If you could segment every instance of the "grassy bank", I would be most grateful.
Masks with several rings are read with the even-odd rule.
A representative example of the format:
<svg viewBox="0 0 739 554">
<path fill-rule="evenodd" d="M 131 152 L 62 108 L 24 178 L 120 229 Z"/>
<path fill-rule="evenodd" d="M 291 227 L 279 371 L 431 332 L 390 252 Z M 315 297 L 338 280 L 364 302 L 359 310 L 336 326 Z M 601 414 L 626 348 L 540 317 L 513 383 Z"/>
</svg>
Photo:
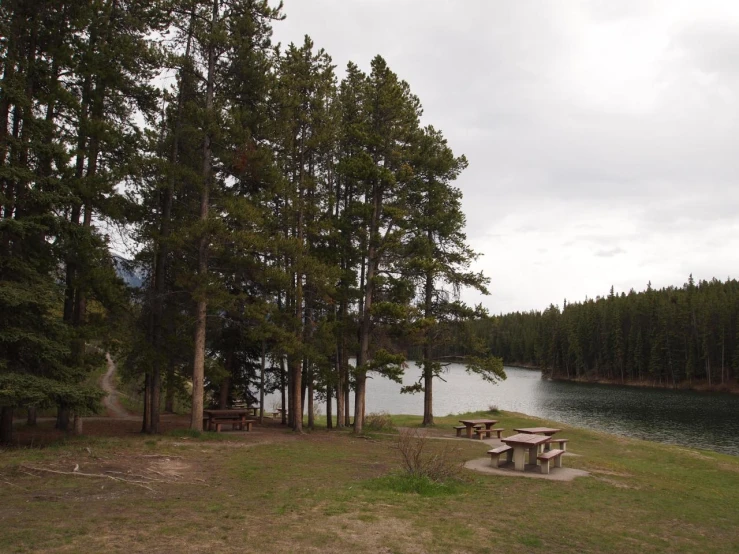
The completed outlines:
<svg viewBox="0 0 739 554">
<path fill-rule="evenodd" d="M 400 466 L 392 432 L 370 433 L 363 439 L 348 432 L 317 430 L 300 437 L 271 422 L 250 433 L 193 436 L 180 430 L 157 438 L 137 435 L 134 423 L 117 430 L 111 422 L 100 435 L 62 441 L 41 449 L 10 449 L 0 453 L 0 552 L 245 552 L 507 552 L 522 548 L 552 552 L 737 552 L 739 548 L 739 458 L 567 428 L 562 434 L 570 439 L 565 465 L 589 471 L 592 475 L 569 483 L 462 472 L 460 481 L 450 486 L 417 486 L 396 476 Z M 485 456 L 487 444 L 465 439 L 429 441 L 431 449 L 447 449 L 458 462 Z M 495 416 L 506 429 L 552 422 L 506 413 Z M 451 438 L 458 415 L 438 419 L 434 435 Z M 417 426 L 421 419 L 414 416 L 392 416 L 395 426 Z M 83 476 L 54 473 L 47 470 L 73 473 L 76 464 Z M 184 427 L 184 420 L 172 420 L 169 428 Z"/>
</svg>

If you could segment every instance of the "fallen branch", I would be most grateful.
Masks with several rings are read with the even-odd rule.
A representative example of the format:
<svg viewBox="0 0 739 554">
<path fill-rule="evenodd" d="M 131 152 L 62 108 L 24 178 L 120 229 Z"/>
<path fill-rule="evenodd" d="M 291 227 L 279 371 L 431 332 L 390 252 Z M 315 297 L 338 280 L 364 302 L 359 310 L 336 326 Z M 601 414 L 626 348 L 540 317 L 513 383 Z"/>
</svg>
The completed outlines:
<svg viewBox="0 0 739 554">
<path fill-rule="evenodd" d="M 6 481 L 0 481 L 1 482 L 13 487 L 19 488 L 23 490 L 27 490 L 25 488 L 10 482 Z"/>
<path fill-rule="evenodd" d="M 183 457 L 184 456 L 174 455 L 154 454 L 151 454 L 147 455 L 142 455 L 139 457 L 150 458 L 173 458 L 182 459 Z"/>
<path fill-rule="evenodd" d="M 97 478 L 105 478 L 141 487 L 156 493 L 156 491 L 142 482 L 129 480 L 105 474 L 95 474 L 76 471 L 77 472 L 72 472 L 56 470 L 46 468 L 42 468 L 27 466 L 23 466 L 31 471 L 46 472 L 55 474 L 75 476 Z"/>
</svg>

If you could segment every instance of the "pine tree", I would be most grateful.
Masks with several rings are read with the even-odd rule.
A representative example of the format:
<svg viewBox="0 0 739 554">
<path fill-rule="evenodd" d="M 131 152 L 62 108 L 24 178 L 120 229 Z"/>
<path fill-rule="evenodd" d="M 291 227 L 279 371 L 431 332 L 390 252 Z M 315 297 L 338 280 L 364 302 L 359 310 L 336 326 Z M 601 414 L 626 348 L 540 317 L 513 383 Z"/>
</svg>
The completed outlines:
<svg viewBox="0 0 739 554">
<path fill-rule="evenodd" d="M 444 365 L 433 353 L 450 340 L 449 325 L 482 315 L 480 311 L 472 310 L 459 301 L 459 291 L 464 287 L 474 288 L 485 294 L 488 281 L 481 273 L 470 272 L 469 266 L 478 256 L 467 246 L 464 232 L 465 218 L 461 208 L 461 192 L 450 185 L 467 166 L 465 157 L 456 158 L 440 132 L 427 126 L 417 141 L 416 151 L 411 161 L 414 174 L 407 196 L 407 202 L 412 208 L 404 225 L 407 233 L 404 271 L 416 279 L 419 289 L 418 309 L 420 318 L 416 324 L 422 345 L 422 376 L 419 384 L 424 393 L 424 412 L 423 425 L 433 425 L 433 380 L 440 376 Z M 480 356 L 483 347 L 469 349 L 468 370 L 476 371 L 485 378 L 493 381 L 504 376 L 501 359 Z M 405 391 L 417 390 L 416 386 Z"/>
</svg>

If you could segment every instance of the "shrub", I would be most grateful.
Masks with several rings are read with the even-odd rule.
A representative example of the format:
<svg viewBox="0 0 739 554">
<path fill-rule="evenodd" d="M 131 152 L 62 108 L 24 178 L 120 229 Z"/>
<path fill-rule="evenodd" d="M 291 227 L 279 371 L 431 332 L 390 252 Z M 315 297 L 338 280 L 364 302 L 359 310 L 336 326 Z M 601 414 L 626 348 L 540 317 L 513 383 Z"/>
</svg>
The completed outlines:
<svg viewBox="0 0 739 554">
<path fill-rule="evenodd" d="M 488 407 L 488 412 L 491 413 L 495 414 L 499 413 L 499 409 L 497 405 L 495 404 L 490 404 Z"/>
<path fill-rule="evenodd" d="M 414 429 L 400 431 L 397 446 L 401 459 L 402 466 L 406 473 L 416 478 L 426 478 L 434 482 L 440 482 L 458 477 L 462 463 L 453 461 L 452 456 L 452 450 L 449 444 L 439 445 L 431 451 L 427 434 Z"/>
<path fill-rule="evenodd" d="M 386 412 L 380 412 L 378 413 L 371 413 L 366 416 L 364 422 L 364 429 L 372 431 L 390 431 L 394 429 L 394 427 L 391 416 Z"/>
</svg>

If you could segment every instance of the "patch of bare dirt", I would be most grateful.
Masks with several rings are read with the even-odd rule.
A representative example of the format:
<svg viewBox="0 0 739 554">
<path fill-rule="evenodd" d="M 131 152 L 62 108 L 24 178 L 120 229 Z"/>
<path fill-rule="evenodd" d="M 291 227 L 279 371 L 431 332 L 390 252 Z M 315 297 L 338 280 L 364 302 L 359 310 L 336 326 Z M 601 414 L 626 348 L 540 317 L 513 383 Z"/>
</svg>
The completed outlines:
<svg viewBox="0 0 739 554">
<path fill-rule="evenodd" d="M 98 457 L 91 454 L 86 457 L 67 457 L 57 460 L 52 463 L 25 462 L 18 467 L 17 471 L 23 473 L 49 479 L 59 476 L 68 476 L 105 482 L 113 482 L 143 488 L 156 493 L 157 486 L 173 484 L 192 484 L 205 485 L 205 480 L 200 477 L 201 473 L 193 462 L 186 460 L 179 456 L 138 454 L 117 455 L 113 458 Z"/>
</svg>

